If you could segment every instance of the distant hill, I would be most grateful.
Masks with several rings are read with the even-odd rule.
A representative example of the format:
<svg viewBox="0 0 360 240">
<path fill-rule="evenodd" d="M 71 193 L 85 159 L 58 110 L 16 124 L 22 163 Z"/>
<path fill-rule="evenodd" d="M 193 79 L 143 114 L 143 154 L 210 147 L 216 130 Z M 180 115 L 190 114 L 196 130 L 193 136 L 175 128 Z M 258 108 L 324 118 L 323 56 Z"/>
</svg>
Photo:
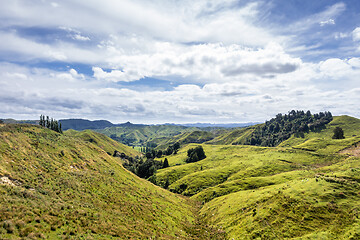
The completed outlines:
<svg viewBox="0 0 360 240">
<path fill-rule="evenodd" d="M 117 141 L 121 142 L 127 145 L 136 146 L 144 146 L 155 147 L 159 144 L 158 140 L 162 141 L 180 134 L 187 132 L 192 132 L 198 130 L 198 128 L 189 127 L 174 125 L 144 125 L 132 124 L 126 123 L 128 124 L 120 124 L 116 126 L 103 129 L 97 129 L 96 131 L 106 135 Z"/>
<path fill-rule="evenodd" d="M 207 128 L 199 128 L 203 130 L 194 130 L 189 132 L 185 132 L 172 137 L 157 138 L 153 140 L 150 140 L 149 143 L 154 143 L 155 146 L 156 144 L 156 149 L 161 149 L 162 150 L 166 149 L 169 145 L 172 145 L 177 142 L 182 146 L 191 143 L 202 143 L 206 142 L 206 143 L 212 140 L 218 136 L 224 134 L 229 131 L 227 129 Z M 206 129 L 208 131 L 203 131 Z"/>
<path fill-rule="evenodd" d="M 19 123 L 34 124 L 39 124 L 39 121 L 37 120 L 18 120 L 12 119 L 8 118 L 10 119 L 0 119 L 4 123 L 8 124 L 13 123 Z"/>
<path fill-rule="evenodd" d="M 70 129 L 75 129 L 73 130 L 81 131 L 87 129 L 101 129 L 114 126 L 115 125 L 110 122 L 105 120 L 98 120 L 92 121 L 84 119 L 63 119 L 58 121 L 61 123 L 63 131 Z"/>
<path fill-rule="evenodd" d="M 260 123 L 257 122 L 251 122 L 247 123 L 228 123 L 224 124 L 218 123 L 220 124 L 208 123 L 196 123 L 178 124 L 180 125 L 190 127 L 204 128 L 208 127 L 217 128 L 241 128 L 250 126 L 255 125 Z"/>
</svg>

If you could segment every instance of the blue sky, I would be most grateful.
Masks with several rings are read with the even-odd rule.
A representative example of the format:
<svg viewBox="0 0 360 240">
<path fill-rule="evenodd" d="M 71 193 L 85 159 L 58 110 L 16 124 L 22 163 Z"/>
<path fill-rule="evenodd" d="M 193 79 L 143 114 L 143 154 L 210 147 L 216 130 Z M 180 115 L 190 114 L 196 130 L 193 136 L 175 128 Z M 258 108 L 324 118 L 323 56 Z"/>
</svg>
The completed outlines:
<svg viewBox="0 0 360 240">
<path fill-rule="evenodd" d="M 249 1 L 242 0 L 184 1 L 107 0 L 99 1 L 61 0 L 3 0 L 0 14 L 0 118 L 37 119 L 40 114 L 49 115 L 58 119 L 69 118 L 106 119 L 116 123 L 129 121 L 137 123 L 177 123 L 200 122 L 222 123 L 264 121 L 280 113 L 286 113 L 292 109 L 310 110 L 314 112 L 329 111 L 336 115 L 346 114 L 360 118 L 360 83 L 360 2 L 356 0 L 341 1 L 325 0 L 297 0 Z"/>
</svg>

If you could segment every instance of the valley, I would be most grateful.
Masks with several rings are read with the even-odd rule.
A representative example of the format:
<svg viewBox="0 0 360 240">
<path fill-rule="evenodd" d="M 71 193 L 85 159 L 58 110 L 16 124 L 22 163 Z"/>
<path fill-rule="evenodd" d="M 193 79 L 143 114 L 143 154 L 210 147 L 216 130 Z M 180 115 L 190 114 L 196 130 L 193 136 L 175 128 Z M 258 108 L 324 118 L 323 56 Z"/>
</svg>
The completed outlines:
<svg viewBox="0 0 360 240">
<path fill-rule="evenodd" d="M 80 131 L 68 130 L 62 134 L 35 125 L 9 123 L 0 125 L 0 189 L 1 193 L 0 236 L 4 239 L 115 239 L 310 239 L 358 239 L 360 235 L 359 213 L 360 209 L 360 163 L 358 154 L 360 142 L 360 120 L 349 116 L 337 116 L 322 129 L 293 135 L 275 147 L 244 145 L 252 134 L 261 124 L 244 128 L 226 129 L 213 129 L 209 131 L 190 130 L 168 138 L 154 149 L 161 150 L 176 142 L 180 144 L 180 149 L 174 154 L 157 157 L 153 161 L 168 161 L 169 167 L 159 169 L 145 181 L 121 166 L 130 158 L 145 162 L 145 155 L 133 148 L 113 140 L 102 134 L 89 130 Z M 205 159 L 187 164 L 188 150 L 201 145 L 206 155 Z M 345 139 L 332 139 L 334 129 L 339 126 L 344 130 Z M 127 159 L 117 156 L 116 152 L 126 155 Z M 212 138 L 206 138 L 210 132 Z"/>
</svg>

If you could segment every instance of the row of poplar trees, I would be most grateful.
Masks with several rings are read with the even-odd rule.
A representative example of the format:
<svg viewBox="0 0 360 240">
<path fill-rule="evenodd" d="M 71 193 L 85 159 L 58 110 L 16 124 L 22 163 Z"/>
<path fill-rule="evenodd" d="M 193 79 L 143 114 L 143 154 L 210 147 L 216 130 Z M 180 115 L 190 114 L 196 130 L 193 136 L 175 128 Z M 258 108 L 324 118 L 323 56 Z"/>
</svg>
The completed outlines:
<svg viewBox="0 0 360 240">
<path fill-rule="evenodd" d="M 50 120 L 50 117 L 48 116 L 41 115 L 40 118 L 39 125 L 55 131 L 61 133 L 62 133 L 62 128 L 61 123 L 60 123 L 52 118 Z"/>
</svg>

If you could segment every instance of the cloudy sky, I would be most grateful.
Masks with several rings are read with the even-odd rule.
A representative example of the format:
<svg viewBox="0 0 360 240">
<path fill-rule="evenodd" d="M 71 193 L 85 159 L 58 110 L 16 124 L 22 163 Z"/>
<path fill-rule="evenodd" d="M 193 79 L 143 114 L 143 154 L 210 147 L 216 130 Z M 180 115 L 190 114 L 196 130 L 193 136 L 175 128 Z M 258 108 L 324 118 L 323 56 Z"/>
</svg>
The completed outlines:
<svg viewBox="0 0 360 240">
<path fill-rule="evenodd" d="M 233 0 L 71 0 L 1 0 L 0 23 L 0 118 L 37 119 L 41 113 L 58 119 L 69 118 L 106 119 L 118 123 L 129 121 L 137 123 L 178 123 L 201 122 L 219 123 L 263 121 L 279 113 L 286 113 L 290 110 L 330 111 L 335 115 L 346 114 L 360 118 L 360 0 L 337 1 L 329 0 L 265 0 L 261 1 Z"/>
</svg>

